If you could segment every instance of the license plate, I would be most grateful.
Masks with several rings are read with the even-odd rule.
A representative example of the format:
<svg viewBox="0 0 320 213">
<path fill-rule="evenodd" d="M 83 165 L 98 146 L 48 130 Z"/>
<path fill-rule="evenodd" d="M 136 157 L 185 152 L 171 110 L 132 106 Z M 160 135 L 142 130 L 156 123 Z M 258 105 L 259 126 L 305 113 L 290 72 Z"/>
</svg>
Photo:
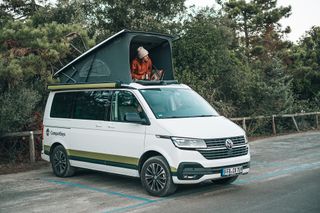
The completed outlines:
<svg viewBox="0 0 320 213">
<path fill-rule="evenodd" d="M 240 167 L 236 167 L 226 168 L 222 169 L 221 176 L 229 176 L 234 175 L 241 174 L 243 170 L 242 166 L 238 166 Z"/>
</svg>

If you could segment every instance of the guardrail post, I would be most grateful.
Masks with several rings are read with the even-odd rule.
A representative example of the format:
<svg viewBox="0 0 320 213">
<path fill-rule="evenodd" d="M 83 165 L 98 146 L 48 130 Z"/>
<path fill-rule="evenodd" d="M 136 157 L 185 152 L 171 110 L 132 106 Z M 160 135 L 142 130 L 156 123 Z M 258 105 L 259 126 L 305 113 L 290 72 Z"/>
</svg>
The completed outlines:
<svg viewBox="0 0 320 213">
<path fill-rule="evenodd" d="M 319 126 L 318 114 L 315 115 L 316 121 L 316 127 L 318 130 Z"/>
<path fill-rule="evenodd" d="M 275 115 L 272 115 L 272 126 L 273 134 L 276 135 L 276 126 L 275 119 Z"/>
<path fill-rule="evenodd" d="M 30 131 L 29 134 L 29 147 L 30 159 L 31 163 L 34 163 L 35 161 L 35 148 L 34 139 L 34 135 L 33 131 Z"/>
<path fill-rule="evenodd" d="M 245 131 L 246 131 L 246 122 L 244 121 L 246 121 L 244 117 L 242 121 L 242 126 Z"/>
<path fill-rule="evenodd" d="M 297 124 L 295 119 L 293 115 L 292 118 L 292 119 L 296 128 L 297 131 L 299 132 L 300 131 Z"/>
</svg>

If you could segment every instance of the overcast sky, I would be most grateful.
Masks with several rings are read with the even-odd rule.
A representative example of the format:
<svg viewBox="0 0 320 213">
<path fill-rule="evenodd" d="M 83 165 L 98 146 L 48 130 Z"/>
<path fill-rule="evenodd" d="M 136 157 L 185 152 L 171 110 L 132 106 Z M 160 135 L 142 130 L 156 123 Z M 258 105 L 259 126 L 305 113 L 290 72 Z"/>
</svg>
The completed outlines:
<svg viewBox="0 0 320 213">
<path fill-rule="evenodd" d="M 288 39 L 292 41 L 296 41 L 308 30 L 315 25 L 320 27 L 320 0 L 278 0 L 278 6 L 285 6 L 292 5 L 292 13 L 290 17 L 282 20 L 280 23 L 284 26 L 290 26 L 292 31 L 288 36 Z M 200 7 L 207 6 L 213 6 L 216 0 L 187 0 L 185 5 L 189 6 L 193 4 Z"/>
</svg>

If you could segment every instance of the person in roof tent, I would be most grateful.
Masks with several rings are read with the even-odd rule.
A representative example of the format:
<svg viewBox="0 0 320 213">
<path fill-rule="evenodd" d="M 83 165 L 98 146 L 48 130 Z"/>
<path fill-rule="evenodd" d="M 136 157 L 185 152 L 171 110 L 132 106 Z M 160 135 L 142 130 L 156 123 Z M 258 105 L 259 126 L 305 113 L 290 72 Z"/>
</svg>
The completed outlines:
<svg viewBox="0 0 320 213">
<path fill-rule="evenodd" d="M 131 76 L 133 80 L 150 80 L 152 71 L 152 61 L 149 56 L 149 52 L 144 48 L 142 46 L 137 49 L 137 57 L 132 61 L 131 66 Z"/>
</svg>

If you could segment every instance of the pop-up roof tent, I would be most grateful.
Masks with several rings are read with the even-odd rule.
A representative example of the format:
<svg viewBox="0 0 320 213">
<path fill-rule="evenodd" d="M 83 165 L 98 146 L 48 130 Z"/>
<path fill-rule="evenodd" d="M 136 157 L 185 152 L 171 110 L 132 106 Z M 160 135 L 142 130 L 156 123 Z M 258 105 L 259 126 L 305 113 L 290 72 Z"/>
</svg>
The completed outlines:
<svg viewBox="0 0 320 213">
<path fill-rule="evenodd" d="M 175 38 L 169 35 L 136 31 L 122 30 L 84 53 L 57 72 L 54 76 L 60 79 L 60 83 L 65 84 L 91 83 L 110 82 L 117 82 L 128 83 L 132 82 L 130 71 L 130 63 L 136 56 L 138 47 L 142 46 L 149 51 L 149 55 L 155 68 L 164 70 L 163 80 L 173 80 L 172 51 L 172 40 Z"/>
</svg>

